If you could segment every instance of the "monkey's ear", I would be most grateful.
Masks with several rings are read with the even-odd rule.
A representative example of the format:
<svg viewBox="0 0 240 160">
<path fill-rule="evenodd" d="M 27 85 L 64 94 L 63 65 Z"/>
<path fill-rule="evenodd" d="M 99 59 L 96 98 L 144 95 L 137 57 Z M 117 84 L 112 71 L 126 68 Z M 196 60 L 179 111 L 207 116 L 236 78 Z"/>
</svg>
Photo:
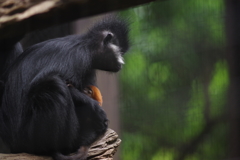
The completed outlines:
<svg viewBox="0 0 240 160">
<path fill-rule="evenodd" d="M 103 35 L 104 34 L 103 44 L 106 45 L 110 43 L 113 38 L 114 35 L 112 35 L 114 34 L 108 31 L 104 31 Z"/>
</svg>

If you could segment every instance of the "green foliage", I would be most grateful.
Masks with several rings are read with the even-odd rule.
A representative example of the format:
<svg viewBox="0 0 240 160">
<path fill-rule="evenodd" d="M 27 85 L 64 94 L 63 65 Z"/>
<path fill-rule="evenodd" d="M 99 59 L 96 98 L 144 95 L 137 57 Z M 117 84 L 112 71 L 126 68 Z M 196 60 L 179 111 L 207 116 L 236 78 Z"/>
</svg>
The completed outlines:
<svg viewBox="0 0 240 160">
<path fill-rule="evenodd" d="M 191 97 L 188 102 L 188 108 L 186 111 L 186 119 L 185 117 L 186 123 L 185 130 L 185 134 L 184 136 L 189 140 L 198 134 L 203 128 L 205 122 L 204 119 L 204 115 L 203 115 L 205 103 L 204 95 L 203 91 L 203 87 L 199 81 L 193 81 L 191 93 Z"/>
<path fill-rule="evenodd" d="M 174 158 L 174 154 L 175 154 L 174 150 L 168 149 L 163 149 L 159 150 L 154 156 L 153 154 L 152 160 L 173 160 Z"/>
<path fill-rule="evenodd" d="M 226 95 L 229 83 L 228 67 L 224 56 L 225 36 L 223 18 L 224 5 L 223 0 L 169 0 L 167 1 L 159 1 L 125 11 L 121 12 L 121 16 L 130 17 L 131 22 L 130 27 L 131 48 L 130 53 L 125 56 L 125 64 L 120 77 L 122 95 L 121 96 L 121 117 L 123 133 L 122 140 L 122 160 L 139 160 L 143 159 L 162 160 L 171 160 L 176 158 L 181 152 L 182 147 L 188 145 L 197 138 L 201 137 L 202 141 L 191 147 L 193 151 L 184 155 L 184 159 L 189 160 L 212 159 L 218 159 L 226 157 L 226 133 L 227 127 L 224 121 L 217 122 L 205 133 L 206 127 L 209 127 L 209 122 L 213 121 L 225 113 Z M 221 154 L 217 153 L 221 150 Z"/>
<path fill-rule="evenodd" d="M 228 69 L 227 65 L 225 61 L 220 61 L 215 64 L 215 65 L 213 77 L 209 85 L 209 96 L 211 100 L 211 114 L 214 118 L 215 117 L 222 114 L 222 111 L 224 111 L 224 108 L 226 103 L 227 91 L 229 83 L 229 76 Z"/>
<path fill-rule="evenodd" d="M 122 137 L 124 138 L 122 139 L 129 139 L 128 141 L 124 142 L 125 147 L 121 150 L 122 159 L 127 160 L 136 160 L 144 158 L 142 157 L 142 153 L 143 153 L 145 147 L 149 147 L 148 145 L 152 144 L 150 143 L 148 143 L 152 140 L 149 141 L 149 137 L 141 135 L 142 134 L 136 133 L 137 134 L 124 133 Z M 130 151 L 132 152 L 129 152 Z"/>
</svg>

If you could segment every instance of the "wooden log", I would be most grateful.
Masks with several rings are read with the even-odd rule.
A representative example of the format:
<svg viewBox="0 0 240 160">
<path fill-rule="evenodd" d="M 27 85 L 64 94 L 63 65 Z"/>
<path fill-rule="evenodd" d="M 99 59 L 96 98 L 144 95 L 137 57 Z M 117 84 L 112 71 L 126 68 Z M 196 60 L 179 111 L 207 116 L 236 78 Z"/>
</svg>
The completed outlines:
<svg viewBox="0 0 240 160">
<path fill-rule="evenodd" d="M 113 156 L 116 152 L 119 145 L 120 145 L 121 141 L 118 137 L 117 133 L 111 129 L 108 129 L 104 136 L 93 144 L 90 148 L 88 152 L 88 156 L 87 160 L 113 160 Z M 18 154 L 0 154 L 0 160 L 54 160 L 50 157 L 44 156 L 38 156 L 25 153 L 22 153 Z"/>
<path fill-rule="evenodd" d="M 93 15 L 111 11 L 117 10 L 153 1 L 154 0 L 0 0 L 0 40 L 4 40 L 6 38 L 20 36 L 30 31 L 41 28 L 47 27 L 58 24 L 75 20 L 79 18 Z"/>
</svg>

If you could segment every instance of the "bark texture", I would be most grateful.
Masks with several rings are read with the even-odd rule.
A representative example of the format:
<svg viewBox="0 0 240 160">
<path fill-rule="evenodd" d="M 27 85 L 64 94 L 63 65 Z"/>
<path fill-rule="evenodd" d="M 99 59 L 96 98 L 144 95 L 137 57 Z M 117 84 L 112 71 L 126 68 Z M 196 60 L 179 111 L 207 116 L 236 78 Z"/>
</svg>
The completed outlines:
<svg viewBox="0 0 240 160">
<path fill-rule="evenodd" d="M 121 141 L 118 137 L 117 133 L 111 129 L 108 129 L 107 131 L 102 138 L 95 142 L 90 148 L 88 154 L 88 159 L 86 160 L 113 160 L 113 156 L 116 152 L 119 145 L 120 145 Z M 0 154 L 0 160 L 54 160 L 50 157 L 42 156 L 38 156 L 25 153 L 22 153 L 18 154 Z"/>
</svg>

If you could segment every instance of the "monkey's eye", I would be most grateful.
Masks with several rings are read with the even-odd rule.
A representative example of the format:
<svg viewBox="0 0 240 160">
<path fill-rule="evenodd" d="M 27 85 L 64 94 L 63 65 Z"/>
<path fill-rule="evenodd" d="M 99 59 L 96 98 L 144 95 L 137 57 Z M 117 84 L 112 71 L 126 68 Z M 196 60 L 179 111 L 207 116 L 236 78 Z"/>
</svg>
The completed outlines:
<svg viewBox="0 0 240 160">
<path fill-rule="evenodd" d="M 109 43 L 110 43 L 111 39 L 112 41 L 113 35 L 113 34 L 109 32 L 105 35 L 103 42 L 105 46 L 106 45 Z"/>
</svg>

